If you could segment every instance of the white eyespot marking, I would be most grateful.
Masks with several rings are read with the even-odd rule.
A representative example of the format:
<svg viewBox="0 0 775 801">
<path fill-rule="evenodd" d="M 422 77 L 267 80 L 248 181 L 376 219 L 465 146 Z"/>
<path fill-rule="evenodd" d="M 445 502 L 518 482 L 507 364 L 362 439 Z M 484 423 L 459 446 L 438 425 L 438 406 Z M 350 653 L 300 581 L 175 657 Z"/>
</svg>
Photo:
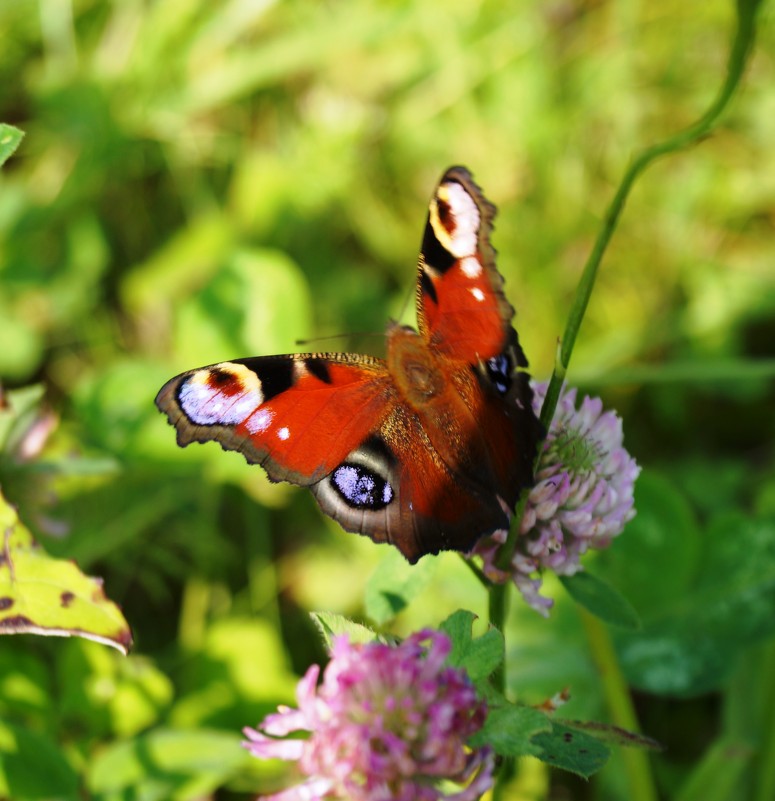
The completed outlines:
<svg viewBox="0 0 775 801">
<path fill-rule="evenodd" d="M 465 276 L 471 279 L 478 278 L 482 273 L 482 266 L 478 259 L 474 256 L 469 256 L 461 260 L 461 269 Z"/>
<path fill-rule="evenodd" d="M 286 427 L 281 427 L 277 432 L 277 437 L 283 441 L 287 440 L 290 436 L 290 430 Z"/>
<path fill-rule="evenodd" d="M 436 236 L 444 248 L 457 258 L 472 257 L 476 253 L 480 223 L 480 213 L 472 197 L 462 185 L 456 182 L 447 182 L 438 187 L 436 198 L 431 202 L 430 221 Z M 439 204 L 448 207 L 440 214 Z"/>
<path fill-rule="evenodd" d="M 263 401 L 260 382 L 255 374 L 243 365 L 224 363 L 212 367 L 196 371 L 181 382 L 178 392 L 178 401 L 183 412 L 192 423 L 200 425 L 235 425 L 244 421 Z"/>
<path fill-rule="evenodd" d="M 472 295 L 477 301 L 481 302 L 485 300 L 485 293 L 478 287 L 474 287 L 469 290 Z"/>
<path fill-rule="evenodd" d="M 268 409 L 262 409 L 257 411 L 246 420 L 245 424 L 248 430 L 252 434 L 256 434 L 263 433 L 270 425 L 274 417 L 274 412 Z"/>
</svg>

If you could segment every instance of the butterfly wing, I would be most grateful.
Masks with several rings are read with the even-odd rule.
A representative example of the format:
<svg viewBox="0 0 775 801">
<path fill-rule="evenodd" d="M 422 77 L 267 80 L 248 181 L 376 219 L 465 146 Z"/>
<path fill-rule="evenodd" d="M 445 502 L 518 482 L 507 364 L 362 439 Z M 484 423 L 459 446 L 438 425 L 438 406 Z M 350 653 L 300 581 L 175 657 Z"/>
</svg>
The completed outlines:
<svg viewBox="0 0 775 801">
<path fill-rule="evenodd" d="M 460 434 L 451 440 L 461 455 L 453 453 L 446 459 L 458 481 L 478 488 L 479 497 L 489 497 L 488 506 L 513 509 L 521 490 L 532 482 L 532 466 L 542 429 L 532 409 L 532 395 L 526 370 L 527 362 L 511 323 L 515 311 L 503 294 L 503 279 L 495 266 L 495 252 L 489 240 L 496 209 L 484 196 L 465 168 L 453 166 L 444 173 L 431 201 L 419 260 L 417 300 L 419 328 L 431 351 L 438 356 L 441 371 L 450 377 L 473 420 L 465 430 L 466 446 L 459 448 Z M 443 428 L 434 438 L 436 447 L 444 454 Z M 434 419 L 425 420 L 426 430 L 434 429 Z M 453 418 L 460 420 L 464 416 L 458 413 Z"/>
<path fill-rule="evenodd" d="M 192 370 L 170 379 L 158 393 L 156 403 L 176 428 L 178 445 L 215 440 L 225 449 L 240 451 L 248 462 L 262 465 L 272 480 L 310 486 L 328 474 L 368 437 L 386 415 L 394 402 L 391 381 L 382 360 L 347 354 L 297 354 L 241 359 Z"/>
<path fill-rule="evenodd" d="M 350 354 L 298 354 L 234 360 L 189 371 L 166 382 L 155 401 L 176 428 L 178 445 L 215 440 L 225 449 L 240 451 L 249 463 L 261 464 L 273 481 L 288 481 L 311 489 L 322 509 L 347 530 L 370 536 L 375 542 L 391 542 L 412 562 L 424 554 L 468 544 L 473 523 L 487 511 L 475 497 L 461 504 L 460 486 L 430 445 L 419 418 L 404 406 L 383 361 Z"/>
<path fill-rule="evenodd" d="M 510 324 L 514 311 L 503 293 L 503 279 L 495 267 L 495 253 L 489 239 L 496 208 L 486 199 L 465 168 L 452 166 L 443 176 L 431 201 L 419 259 L 417 299 L 419 329 L 431 346 L 451 357 L 471 364 L 494 357 L 501 353 L 509 337 Z"/>
<path fill-rule="evenodd" d="M 463 167 L 447 170 L 432 200 L 419 263 L 418 314 L 420 334 L 395 325 L 388 333 L 388 361 L 352 354 L 302 354 L 241 359 L 188 371 L 167 382 L 155 401 L 176 428 L 179 445 L 216 440 L 224 449 L 240 451 L 249 462 L 263 465 L 272 481 L 287 481 L 310 488 L 324 512 L 348 529 L 396 545 L 410 561 L 441 550 L 469 550 L 479 537 L 505 525 L 521 489 L 529 483 L 540 427 L 533 414 L 525 360 L 511 324 L 513 310 L 505 298 L 488 236 L 495 211 Z"/>
</svg>

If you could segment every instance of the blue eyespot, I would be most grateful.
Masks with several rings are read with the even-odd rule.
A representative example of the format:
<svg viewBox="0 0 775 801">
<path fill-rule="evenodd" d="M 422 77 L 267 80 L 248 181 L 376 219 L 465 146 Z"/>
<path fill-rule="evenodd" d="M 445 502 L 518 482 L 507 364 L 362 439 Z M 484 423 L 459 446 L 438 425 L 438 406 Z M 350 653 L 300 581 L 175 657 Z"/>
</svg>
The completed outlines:
<svg viewBox="0 0 775 801">
<path fill-rule="evenodd" d="M 384 508 L 392 501 L 394 494 L 392 486 L 383 477 L 361 465 L 350 463 L 343 463 L 333 473 L 331 477 L 333 485 L 346 503 L 355 508 L 378 510 Z"/>
<path fill-rule="evenodd" d="M 487 374 L 495 389 L 502 395 L 506 395 L 512 384 L 512 367 L 510 359 L 504 353 L 487 360 L 485 366 Z"/>
</svg>

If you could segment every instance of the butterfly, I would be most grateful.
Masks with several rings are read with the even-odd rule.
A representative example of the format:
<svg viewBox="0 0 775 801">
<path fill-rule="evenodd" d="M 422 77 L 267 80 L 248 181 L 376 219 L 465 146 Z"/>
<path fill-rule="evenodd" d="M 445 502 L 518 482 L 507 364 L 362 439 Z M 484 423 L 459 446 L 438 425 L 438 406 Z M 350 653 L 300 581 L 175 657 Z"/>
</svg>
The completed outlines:
<svg viewBox="0 0 775 801">
<path fill-rule="evenodd" d="M 416 297 L 418 330 L 391 322 L 386 333 L 386 359 L 351 353 L 307 353 L 244 358 L 190 370 L 170 379 L 159 392 L 155 402 L 176 429 L 179 446 L 212 440 L 262 466 L 272 481 L 284 481 L 310 488 L 322 510 L 349 531 L 395 545 L 410 562 L 443 550 L 469 551 L 481 536 L 506 527 L 521 490 L 532 484 L 532 467 L 542 429 L 534 413 L 526 360 L 511 322 L 515 312 L 505 297 L 490 238 L 495 209 L 463 166 L 447 169 L 431 198 L 418 264 Z"/>
</svg>

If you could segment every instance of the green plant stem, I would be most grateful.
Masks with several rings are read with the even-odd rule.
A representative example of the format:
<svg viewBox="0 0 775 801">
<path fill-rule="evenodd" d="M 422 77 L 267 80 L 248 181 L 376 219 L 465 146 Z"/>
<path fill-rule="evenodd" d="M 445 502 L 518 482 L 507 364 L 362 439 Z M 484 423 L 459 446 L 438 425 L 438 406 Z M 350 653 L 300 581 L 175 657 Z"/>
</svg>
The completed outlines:
<svg viewBox="0 0 775 801">
<path fill-rule="evenodd" d="M 607 626 L 597 617 L 579 607 L 580 614 L 592 655 L 599 672 L 607 707 L 611 717 L 611 723 L 630 731 L 639 731 L 639 725 L 631 699 L 628 686 L 621 671 L 613 644 Z M 628 748 L 622 750 L 622 757 L 628 781 L 627 798 L 631 801 L 657 801 L 657 794 L 647 753 L 640 748 Z"/>
<path fill-rule="evenodd" d="M 737 0 L 737 24 L 731 48 L 725 80 L 716 98 L 706 112 L 692 125 L 671 137 L 644 150 L 630 163 L 616 193 L 605 214 L 602 225 L 581 277 L 558 352 L 554 370 L 541 411 L 540 419 L 548 431 L 552 420 L 578 332 L 589 302 L 599 267 L 634 183 L 644 170 L 659 157 L 679 151 L 708 136 L 735 93 L 745 69 L 754 41 L 757 11 L 763 0 Z"/>
<path fill-rule="evenodd" d="M 764 0 L 737 0 L 736 27 L 732 42 L 725 79 L 717 96 L 705 113 L 692 125 L 671 137 L 644 150 L 630 163 L 604 216 L 602 225 L 579 282 L 563 336 L 558 345 L 554 368 L 540 414 L 540 419 L 545 429 L 549 430 L 559 398 L 577 336 L 592 293 L 600 264 L 618 223 L 633 185 L 646 168 L 658 158 L 681 150 L 708 136 L 737 90 L 753 46 L 756 28 L 756 13 Z M 512 522 L 506 543 L 502 547 L 498 560 L 499 568 L 508 569 L 516 547 L 522 507 L 518 507 Z"/>
<path fill-rule="evenodd" d="M 488 590 L 492 585 L 492 583 L 481 569 L 465 554 L 460 554 L 460 557 L 466 566 L 483 586 Z"/>
<path fill-rule="evenodd" d="M 732 43 L 725 79 L 716 98 L 704 114 L 692 125 L 671 137 L 644 150 L 630 163 L 604 216 L 603 222 L 582 274 L 562 339 L 559 343 L 553 372 L 540 414 L 541 423 L 549 430 L 569 364 L 575 342 L 593 290 L 599 267 L 635 182 L 648 166 L 660 157 L 682 150 L 709 135 L 737 90 L 753 46 L 756 28 L 756 15 L 763 0 L 736 0 L 736 27 Z M 606 628 L 599 620 L 580 609 L 593 653 L 601 673 L 605 694 L 614 724 L 626 729 L 637 730 L 637 719 Z M 630 787 L 629 798 L 633 801 L 656 801 L 657 796 L 647 756 L 637 749 L 629 749 L 623 754 Z M 495 585 L 490 589 L 489 614 L 491 624 L 503 632 L 507 611 L 507 586 Z M 517 542 L 520 523 L 526 500 L 524 493 L 512 519 L 507 541 L 502 548 L 498 561 L 499 567 L 506 568 L 510 565 Z M 505 785 L 514 769 L 512 764 L 501 766 L 493 793 L 494 801 L 502 799 Z M 505 661 L 493 679 L 501 692 L 505 692 Z"/>
<path fill-rule="evenodd" d="M 510 584 L 492 584 L 489 594 L 489 606 L 488 610 L 490 623 L 505 635 L 504 628 L 508 611 Z M 503 801 L 505 788 L 515 773 L 515 763 L 513 759 L 504 758 L 496 769 L 496 778 L 491 801 Z M 495 689 L 500 693 L 505 695 L 506 683 L 506 665 L 507 655 L 504 651 L 504 659 L 492 674 L 492 682 Z"/>
<path fill-rule="evenodd" d="M 505 635 L 504 629 L 508 608 L 508 596 L 510 584 L 493 584 L 489 593 L 489 608 L 488 608 L 490 624 L 499 630 Z M 492 680 L 496 690 L 502 694 L 505 692 L 506 657 L 504 653 L 504 660 L 493 674 Z"/>
</svg>

